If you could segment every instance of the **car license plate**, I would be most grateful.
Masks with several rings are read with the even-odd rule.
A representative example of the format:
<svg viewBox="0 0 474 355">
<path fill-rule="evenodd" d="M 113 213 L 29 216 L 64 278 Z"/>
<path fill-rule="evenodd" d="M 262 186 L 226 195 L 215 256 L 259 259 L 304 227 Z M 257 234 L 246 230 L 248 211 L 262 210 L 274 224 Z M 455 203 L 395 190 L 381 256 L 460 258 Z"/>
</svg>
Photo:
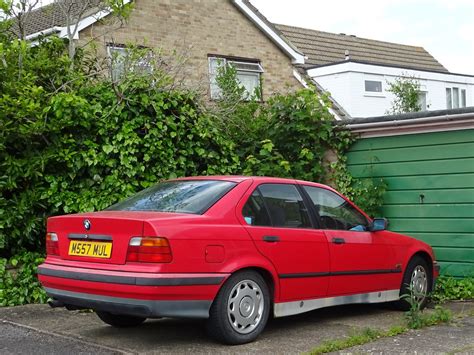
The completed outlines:
<svg viewBox="0 0 474 355">
<path fill-rule="evenodd" d="M 76 241 L 74 240 L 70 242 L 69 249 L 69 255 L 76 256 L 85 256 L 97 258 L 111 258 L 112 243 L 108 242 L 103 242 L 81 241 Z"/>
</svg>

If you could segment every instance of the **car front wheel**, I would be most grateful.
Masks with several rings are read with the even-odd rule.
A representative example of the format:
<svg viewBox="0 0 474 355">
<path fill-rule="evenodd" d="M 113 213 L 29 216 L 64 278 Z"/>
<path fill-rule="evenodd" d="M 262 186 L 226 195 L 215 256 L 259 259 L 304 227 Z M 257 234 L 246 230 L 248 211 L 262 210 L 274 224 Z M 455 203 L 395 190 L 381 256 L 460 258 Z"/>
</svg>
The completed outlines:
<svg viewBox="0 0 474 355">
<path fill-rule="evenodd" d="M 121 328 L 137 326 L 143 323 L 147 319 L 145 318 L 132 316 L 115 314 L 109 312 L 101 311 L 96 311 L 97 316 L 104 322 L 114 327 Z"/>
<path fill-rule="evenodd" d="M 220 290 L 210 310 L 210 316 L 207 325 L 208 334 L 224 344 L 242 344 L 250 342 L 256 339 L 263 330 L 268 320 L 270 308 L 270 296 L 268 286 L 263 278 L 259 273 L 252 271 L 242 271 L 231 276 Z"/>
<path fill-rule="evenodd" d="M 400 293 L 400 301 L 397 302 L 397 307 L 402 310 L 406 311 L 410 309 L 412 305 L 417 305 L 421 310 L 425 307 L 428 301 L 428 297 L 432 287 L 432 273 L 426 261 L 419 256 L 416 256 L 411 259 L 406 268 L 402 282 Z"/>
</svg>

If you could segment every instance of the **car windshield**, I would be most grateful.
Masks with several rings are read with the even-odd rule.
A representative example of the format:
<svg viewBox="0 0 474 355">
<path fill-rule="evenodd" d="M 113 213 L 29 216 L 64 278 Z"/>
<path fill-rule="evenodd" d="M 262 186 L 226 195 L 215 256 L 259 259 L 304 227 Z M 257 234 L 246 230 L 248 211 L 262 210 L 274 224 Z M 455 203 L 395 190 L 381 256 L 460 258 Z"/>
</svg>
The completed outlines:
<svg viewBox="0 0 474 355">
<path fill-rule="evenodd" d="M 233 182 L 213 180 L 184 180 L 182 181 L 169 181 L 160 183 L 142 191 L 125 200 L 113 205 L 106 209 L 109 211 L 146 211 L 169 212 L 200 214 L 205 212 L 237 184 Z"/>
</svg>

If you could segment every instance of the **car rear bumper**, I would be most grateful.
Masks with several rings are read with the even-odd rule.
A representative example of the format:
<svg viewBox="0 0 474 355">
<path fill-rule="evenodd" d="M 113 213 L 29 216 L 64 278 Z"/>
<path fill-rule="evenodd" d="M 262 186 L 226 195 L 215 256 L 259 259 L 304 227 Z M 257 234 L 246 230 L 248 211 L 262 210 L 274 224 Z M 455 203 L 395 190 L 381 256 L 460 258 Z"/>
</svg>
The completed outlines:
<svg viewBox="0 0 474 355">
<path fill-rule="evenodd" d="M 43 264 L 38 267 L 38 277 L 48 295 L 61 304 L 69 306 L 88 308 L 120 314 L 132 315 L 144 317 L 170 317 L 203 318 L 209 317 L 209 309 L 221 285 L 230 274 L 167 274 L 136 272 L 125 272 L 69 267 L 50 264 Z"/>
<path fill-rule="evenodd" d="M 82 308 L 88 308 L 101 311 L 105 311 L 117 314 L 131 315 L 141 317 L 149 318 L 166 317 L 189 318 L 208 318 L 212 301 L 208 300 L 182 300 L 176 301 L 154 300 L 130 299 L 90 294 L 81 293 L 45 287 L 45 290 L 49 297 L 67 306 L 72 306 Z"/>
</svg>

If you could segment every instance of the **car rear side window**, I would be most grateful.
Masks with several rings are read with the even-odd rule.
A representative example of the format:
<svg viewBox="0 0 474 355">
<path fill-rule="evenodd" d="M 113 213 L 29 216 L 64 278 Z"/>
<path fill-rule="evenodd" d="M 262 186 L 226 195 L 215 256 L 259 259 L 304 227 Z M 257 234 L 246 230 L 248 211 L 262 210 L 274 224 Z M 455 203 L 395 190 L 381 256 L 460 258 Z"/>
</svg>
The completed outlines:
<svg viewBox="0 0 474 355">
<path fill-rule="evenodd" d="M 343 198 L 337 194 L 331 191 L 326 189 L 308 186 L 303 186 L 304 189 L 308 194 L 320 219 L 322 226 L 326 229 L 341 230 L 366 231 L 368 226 L 368 222 L 364 215 L 358 211 L 349 203 Z"/>
<path fill-rule="evenodd" d="M 201 214 L 205 212 L 237 184 L 233 182 L 213 180 L 184 180 L 182 181 L 169 181 L 160 183 L 142 191 L 133 196 L 106 209 L 112 211 L 150 211 Z"/>
<path fill-rule="evenodd" d="M 311 224 L 309 216 L 302 197 L 294 185 L 286 184 L 263 184 L 256 189 L 247 202 L 242 211 L 247 224 L 261 226 L 268 226 L 292 228 L 310 228 Z"/>
</svg>

